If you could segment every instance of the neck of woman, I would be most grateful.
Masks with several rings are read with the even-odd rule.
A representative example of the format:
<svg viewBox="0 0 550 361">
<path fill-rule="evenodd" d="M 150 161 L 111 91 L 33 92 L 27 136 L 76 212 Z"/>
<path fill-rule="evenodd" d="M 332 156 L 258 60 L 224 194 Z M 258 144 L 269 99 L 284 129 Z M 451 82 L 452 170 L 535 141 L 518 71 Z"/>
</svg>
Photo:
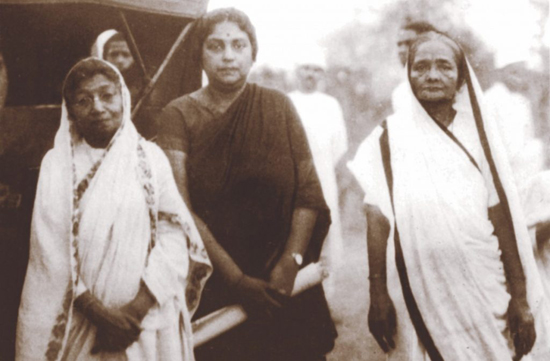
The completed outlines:
<svg viewBox="0 0 550 361">
<path fill-rule="evenodd" d="M 445 101 L 428 102 L 426 101 L 421 103 L 424 108 L 430 116 L 433 119 L 447 128 L 452 122 L 456 114 L 456 111 L 453 107 L 453 100 L 443 100 Z"/>
<path fill-rule="evenodd" d="M 89 145 L 94 148 L 99 149 L 106 149 L 109 144 L 112 137 L 109 138 L 101 137 L 84 136 L 84 138 Z"/>
<path fill-rule="evenodd" d="M 205 89 L 206 94 L 208 99 L 208 102 L 216 107 L 218 111 L 223 113 L 241 94 L 244 90 L 246 85 L 246 81 L 244 82 L 232 87 L 220 86 L 212 84 L 208 84 Z"/>
</svg>

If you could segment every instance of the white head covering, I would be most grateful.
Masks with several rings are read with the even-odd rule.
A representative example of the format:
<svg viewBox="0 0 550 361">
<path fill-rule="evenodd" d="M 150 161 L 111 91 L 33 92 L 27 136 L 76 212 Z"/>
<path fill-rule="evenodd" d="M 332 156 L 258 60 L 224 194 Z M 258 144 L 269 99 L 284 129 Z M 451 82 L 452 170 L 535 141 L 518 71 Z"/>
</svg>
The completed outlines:
<svg viewBox="0 0 550 361">
<path fill-rule="evenodd" d="M 60 126 L 55 138 L 54 146 L 43 159 L 33 214 L 30 257 L 19 314 L 16 349 L 20 360 L 38 359 L 59 360 L 66 346 L 73 318 L 73 302 L 83 284 L 108 307 L 119 307 L 130 301 L 136 295 L 141 278 L 161 305 L 163 297 L 176 297 L 185 326 L 182 331 L 186 344 L 184 351 L 192 359 L 192 338 L 190 317 L 198 305 L 202 288 L 211 272 L 211 265 L 193 220 L 177 191 L 168 162 L 162 150 L 139 135 L 130 118 L 130 94 L 119 71 L 108 62 L 90 57 L 79 62 L 98 61 L 108 66 L 117 74 L 122 94 L 123 111 L 121 125 L 102 155 L 82 180 L 76 174 L 75 145 L 84 142 L 72 125 L 68 116 L 67 105 L 63 102 Z M 168 253 L 160 231 L 175 230 L 178 252 Z M 116 240 L 119 252 L 112 253 L 106 245 L 110 239 Z M 106 256 L 113 264 L 108 268 L 98 267 Z M 103 246 L 106 250 L 104 254 L 93 250 Z M 170 227 L 162 221 L 170 217 Z M 158 283 L 160 273 L 166 276 Z M 146 266 L 154 263 L 156 270 Z"/>
<path fill-rule="evenodd" d="M 480 155 L 484 164 L 479 164 L 480 173 L 461 149 L 438 126 L 415 97 L 410 86 L 406 86 L 407 96 L 401 107 L 386 121 L 390 142 L 395 211 L 404 256 L 409 268 L 409 279 L 418 307 L 435 343 L 445 359 L 469 354 L 478 359 L 510 359 L 507 342 L 502 335 L 509 298 L 506 292 L 498 244 L 492 236 L 493 231 L 487 216 L 490 188 L 495 187 L 501 205 L 510 216 L 526 280 L 527 298 L 537 324 L 537 333 L 542 335 L 548 326 L 548 302 L 544 296 L 541 280 L 536 265 L 519 198 L 495 121 L 485 110 L 482 91 L 472 70 L 465 58 L 466 82 L 456 96 L 454 107 L 457 112 L 454 122 L 462 121 L 481 150 Z M 362 144 L 354 161 L 349 165 L 366 191 L 369 204 L 377 205 L 393 224 L 394 217 L 388 193 L 378 140 L 381 133 L 381 127 Z M 543 336 L 535 346 L 548 351 L 548 342 Z M 393 237 L 388 247 L 388 262 L 393 259 Z M 458 336 L 457 330 L 468 330 Z M 473 193 L 476 200 L 470 200 Z M 471 327 L 473 321 L 478 327 Z M 388 263 L 390 274 L 392 265 Z M 400 291 L 397 297 L 403 298 Z"/>
<path fill-rule="evenodd" d="M 107 42 L 115 35 L 119 33 L 119 32 L 113 29 L 109 29 L 100 34 L 97 38 L 91 49 L 91 55 L 92 57 L 96 57 L 100 59 L 104 59 L 104 47 Z"/>
</svg>

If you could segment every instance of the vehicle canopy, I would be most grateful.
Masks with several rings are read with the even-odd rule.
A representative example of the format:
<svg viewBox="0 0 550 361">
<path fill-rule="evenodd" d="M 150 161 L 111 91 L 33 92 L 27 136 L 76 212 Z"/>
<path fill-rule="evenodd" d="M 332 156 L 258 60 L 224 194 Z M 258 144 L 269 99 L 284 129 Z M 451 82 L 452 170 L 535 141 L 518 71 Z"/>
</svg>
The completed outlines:
<svg viewBox="0 0 550 361">
<path fill-rule="evenodd" d="M 0 326 L 0 359 L 14 359 L 15 328 L 20 295 L 29 253 L 30 223 L 40 163 L 46 152 L 52 147 L 55 134 L 59 126 L 62 83 L 68 71 L 77 61 L 90 55 L 90 50 L 98 35 L 107 29 L 115 29 L 125 34 L 134 58 L 138 63 L 148 84 L 141 93 L 142 100 L 134 101 L 133 120 L 141 134 L 150 139 L 156 134 L 155 115 L 172 99 L 199 88 L 201 84 L 201 68 L 188 51 L 190 44 L 186 36 L 191 22 L 206 11 L 207 0 L 18 0 L 0 0 L 0 48 L 7 70 L 8 88 L 5 106 L 0 105 L 0 254 L 1 274 L 6 276 L 4 294 L 4 318 Z M 0 63 L 0 93 L 2 93 L 2 67 Z"/>
<path fill-rule="evenodd" d="M 0 137 L 0 159 L 7 153 L 15 154 L 19 163 L 31 167 L 38 167 L 43 156 L 53 143 L 53 138 L 59 124 L 62 82 L 68 71 L 77 61 L 90 55 L 90 50 L 98 35 L 108 29 L 115 29 L 125 34 L 132 52 L 145 75 L 145 79 L 154 81 L 142 93 L 143 101 L 134 100 L 134 106 L 138 104 L 139 109 L 135 109 L 133 119 L 139 131 L 147 138 L 152 138 L 156 131 L 154 119 L 159 110 L 171 100 L 200 87 L 201 74 L 200 65 L 191 60 L 184 31 L 187 25 L 206 11 L 207 0 L 0 0 L 0 46 L 8 71 L 8 90 L 5 107 L 0 115 L 0 124 L 2 131 Z"/>
</svg>

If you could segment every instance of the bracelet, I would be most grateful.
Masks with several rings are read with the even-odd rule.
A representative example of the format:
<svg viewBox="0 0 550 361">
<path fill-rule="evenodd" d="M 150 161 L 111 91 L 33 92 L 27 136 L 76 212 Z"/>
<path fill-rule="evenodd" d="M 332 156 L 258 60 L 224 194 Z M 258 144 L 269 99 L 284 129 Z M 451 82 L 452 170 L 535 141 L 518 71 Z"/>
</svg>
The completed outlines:
<svg viewBox="0 0 550 361">
<path fill-rule="evenodd" d="M 371 280 L 381 279 L 385 280 L 386 279 L 386 275 L 384 274 L 378 274 L 380 273 L 371 275 L 369 273 L 368 279 Z"/>
</svg>

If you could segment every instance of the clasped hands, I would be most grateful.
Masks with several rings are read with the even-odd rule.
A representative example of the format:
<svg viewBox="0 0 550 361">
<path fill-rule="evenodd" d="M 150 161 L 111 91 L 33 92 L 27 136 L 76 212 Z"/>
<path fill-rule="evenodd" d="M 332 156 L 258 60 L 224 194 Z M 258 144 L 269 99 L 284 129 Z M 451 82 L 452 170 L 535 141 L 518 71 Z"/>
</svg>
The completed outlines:
<svg viewBox="0 0 550 361">
<path fill-rule="evenodd" d="M 290 299 L 294 284 L 299 268 L 294 259 L 283 255 L 278 262 L 270 274 L 269 282 L 262 279 L 251 277 L 243 274 L 233 287 L 233 291 L 236 293 L 237 297 L 254 321 L 262 321 L 271 319 L 277 311 L 283 307 Z"/>
<path fill-rule="evenodd" d="M 141 332 L 141 322 L 147 313 L 149 309 L 148 305 L 137 298 L 120 308 L 108 308 L 104 305 L 94 296 L 88 290 L 75 300 L 75 307 L 81 311 L 87 318 L 97 328 L 96 337 L 91 353 L 95 354 L 103 352 L 121 352 L 125 350 L 134 342 L 138 340 Z"/>
</svg>

